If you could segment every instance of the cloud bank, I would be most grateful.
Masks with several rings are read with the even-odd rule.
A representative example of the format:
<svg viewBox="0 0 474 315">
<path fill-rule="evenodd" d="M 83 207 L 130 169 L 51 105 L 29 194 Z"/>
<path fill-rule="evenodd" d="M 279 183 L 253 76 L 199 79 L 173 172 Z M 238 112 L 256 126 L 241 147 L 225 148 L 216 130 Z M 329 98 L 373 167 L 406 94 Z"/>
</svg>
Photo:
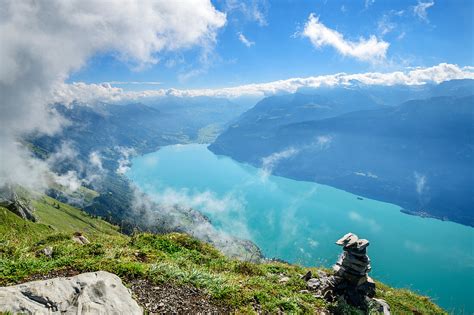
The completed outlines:
<svg viewBox="0 0 474 315">
<path fill-rule="evenodd" d="M 232 87 L 212 89 L 158 89 L 139 91 L 126 91 L 121 88 L 113 86 L 107 83 L 101 84 L 88 84 L 80 82 L 71 84 L 60 84 L 56 86 L 54 101 L 68 103 L 76 100 L 86 103 L 100 101 L 113 103 L 118 102 L 136 101 L 145 98 L 170 96 L 185 97 L 207 96 L 212 97 L 234 98 L 250 96 L 255 97 L 263 97 L 281 93 L 293 93 L 302 88 L 312 88 L 342 86 L 350 86 L 356 81 L 366 85 L 392 86 L 397 85 L 421 85 L 429 83 L 439 83 L 450 80 L 459 79 L 474 79 L 474 67 L 467 66 L 463 67 L 453 64 L 442 63 L 431 67 L 422 67 L 409 69 L 405 71 L 399 71 L 383 73 L 379 72 L 372 72 L 352 74 L 340 73 L 302 78 L 293 78 L 263 83 L 248 84 Z"/>
<path fill-rule="evenodd" d="M 302 37 L 307 37 L 316 48 L 319 48 L 325 46 L 330 46 L 337 50 L 341 55 L 355 58 L 361 61 L 370 62 L 374 63 L 385 59 L 389 45 L 390 44 L 382 40 L 377 39 L 376 35 L 372 35 L 367 39 L 361 38 L 357 41 L 350 41 L 345 39 L 343 35 L 335 30 L 329 28 L 319 21 L 319 18 L 312 13 L 309 17 L 301 34 Z"/>
<path fill-rule="evenodd" d="M 0 142 L 1 148 L 0 185 L 12 182 L 32 188 L 46 184 L 44 172 L 48 173 L 48 165 L 33 159 L 17 141 L 21 137 L 29 133 L 51 134 L 58 132 L 66 122 L 47 105 L 57 97 L 57 87 L 63 85 L 70 73 L 79 69 L 94 55 L 100 53 L 111 53 L 120 60 L 137 69 L 159 62 L 159 52 L 170 52 L 198 46 L 208 49 L 214 44 L 217 32 L 226 22 L 226 16 L 215 9 L 209 0 L 198 0 L 177 2 L 164 0 L 124 0 L 119 3 L 102 0 L 77 0 L 65 1 L 59 0 L 37 1 L 0 0 L 0 41 L 2 45 L 0 52 L 0 95 L 2 114 L 0 118 Z"/>
</svg>

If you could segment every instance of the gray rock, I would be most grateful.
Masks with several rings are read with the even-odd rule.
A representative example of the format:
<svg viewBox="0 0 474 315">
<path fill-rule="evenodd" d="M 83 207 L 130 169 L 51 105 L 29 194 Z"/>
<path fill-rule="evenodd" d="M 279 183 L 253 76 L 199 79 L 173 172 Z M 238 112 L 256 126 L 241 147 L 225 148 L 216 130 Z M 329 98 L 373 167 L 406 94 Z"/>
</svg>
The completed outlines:
<svg viewBox="0 0 474 315">
<path fill-rule="evenodd" d="M 391 314 L 390 309 L 390 307 L 386 301 L 382 299 L 373 298 L 372 301 L 372 305 L 375 307 L 376 311 L 384 315 L 389 315 Z"/>
<path fill-rule="evenodd" d="M 44 248 L 43 249 L 38 251 L 37 254 L 37 256 L 39 256 L 43 255 L 49 258 L 52 258 L 53 252 L 53 248 L 50 246 Z"/>
<path fill-rule="evenodd" d="M 44 247 L 43 252 L 46 256 L 51 258 L 53 254 L 53 248 L 50 246 L 49 246 L 45 248 Z"/>
<path fill-rule="evenodd" d="M 369 241 L 365 239 L 359 239 L 357 243 L 357 248 L 358 250 L 362 250 L 366 248 L 369 244 Z"/>
<path fill-rule="evenodd" d="M 306 274 L 301 277 L 301 279 L 304 279 L 302 280 L 307 281 L 312 278 L 312 272 L 310 271 L 309 270 Z"/>
<path fill-rule="evenodd" d="M 0 312 L 6 312 L 26 314 L 115 314 L 143 314 L 142 309 L 132 297 L 129 291 L 122 283 L 119 277 L 113 274 L 102 271 L 97 272 L 86 273 L 67 278 L 63 277 L 48 280 L 28 282 L 23 284 L 6 287 L 0 287 Z"/>
<path fill-rule="evenodd" d="M 73 241 L 82 245 L 88 244 L 91 242 L 88 239 L 79 232 L 75 232 L 72 238 Z"/>
<path fill-rule="evenodd" d="M 355 249 L 357 248 L 352 248 L 350 249 L 344 248 L 344 252 L 345 251 L 358 258 L 359 259 L 363 259 L 365 258 L 367 254 L 366 249 L 360 250 Z"/>
<path fill-rule="evenodd" d="M 363 266 L 352 263 L 346 260 L 341 261 L 343 262 L 337 263 L 339 264 L 346 268 L 361 274 L 361 275 L 365 275 L 370 269 L 370 265 L 367 265 Z"/>
<path fill-rule="evenodd" d="M 307 281 L 307 288 L 311 290 L 315 290 L 319 288 L 321 283 L 318 278 L 312 278 Z"/>
<path fill-rule="evenodd" d="M 326 272 L 322 270 L 317 270 L 317 276 L 320 278 L 326 277 L 328 276 Z"/>
<path fill-rule="evenodd" d="M 350 252 L 345 252 L 341 255 L 340 260 L 341 262 L 342 260 L 361 266 L 365 266 L 369 264 L 370 262 L 370 260 L 367 255 L 362 256 L 356 256 L 354 255 Z"/>
<path fill-rule="evenodd" d="M 283 278 L 282 276 L 279 280 L 279 283 L 287 283 L 290 279 L 289 277 L 285 276 Z"/>
</svg>

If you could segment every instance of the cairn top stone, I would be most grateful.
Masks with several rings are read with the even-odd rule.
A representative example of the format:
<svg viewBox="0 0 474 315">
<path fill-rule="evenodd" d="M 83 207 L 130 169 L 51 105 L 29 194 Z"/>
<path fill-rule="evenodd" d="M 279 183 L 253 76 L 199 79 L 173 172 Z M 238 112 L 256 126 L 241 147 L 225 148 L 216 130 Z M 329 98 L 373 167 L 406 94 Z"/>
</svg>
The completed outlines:
<svg viewBox="0 0 474 315">
<path fill-rule="evenodd" d="M 368 240 L 364 239 L 359 239 L 357 242 L 357 248 L 358 250 L 362 250 L 366 248 L 370 244 Z"/>
<path fill-rule="evenodd" d="M 336 241 L 336 244 L 341 246 L 345 249 L 353 249 L 358 251 L 362 251 L 370 244 L 368 240 L 364 239 L 359 239 L 357 235 L 353 233 L 348 233 L 343 236 L 343 237 Z"/>
<path fill-rule="evenodd" d="M 359 239 L 358 236 L 352 233 L 348 233 L 343 236 L 343 237 L 336 241 L 336 244 L 345 247 L 343 248 L 348 248 L 353 246 L 356 245 Z"/>
</svg>

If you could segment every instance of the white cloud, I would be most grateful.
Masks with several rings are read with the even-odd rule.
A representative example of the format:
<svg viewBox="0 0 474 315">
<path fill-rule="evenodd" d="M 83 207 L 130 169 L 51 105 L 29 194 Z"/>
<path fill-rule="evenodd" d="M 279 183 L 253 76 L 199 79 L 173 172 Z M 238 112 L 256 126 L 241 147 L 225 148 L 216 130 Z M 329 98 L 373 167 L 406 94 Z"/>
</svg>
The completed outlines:
<svg viewBox="0 0 474 315">
<path fill-rule="evenodd" d="M 268 9 L 268 2 L 265 0 L 250 0 L 246 1 L 242 0 L 226 0 L 225 3 L 225 12 L 240 12 L 244 17 L 246 19 L 250 21 L 257 22 L 260 26 L 264 26 L 269 25 L 266 18 Z"/>
<path fill-rule="evenodd" d="M 81 186 L 82 182 L 78 177 L 76 172 L 71 170 L 66 173 L 61 175 L 53 174 L 54 181 L 55 183 L 60 185 L 64 188 L 65 188 L 67 192 L 74 192 L 78 190 Z"/>
<path fill-rule="evenodd" d="M 245 244 L 237 242 L 233 235 L 242 238 L 252 239 L 245 216 L 245 202 L 230 194 L 220 197 L 209 191 L 199 192 L 186 189 L 177 189 L 168 188 L 160 192 L 149 191 L 145 194 L 133 186 L 134 193 L 131 210 L 135 213 L 135 220 L 140 220 L 143 224 L 155 227 L 159 226 L 169 231 L 184 231 L 195 237 L 212 244 L 228 255 L 242 258 L 243 248 Z M 195 209 L 198 209 L 207 214 L 219 213 L 219 221 L 221 228 L 217 228 Z M 250 260 L 258 257 L 243 257 Z"/>
<path fill-rule="evenodd" d="M 122 175 L 126 173 L 130 168 L 131 164 L 130 158 L 136 155 L 136 153 L 135 149 L 131 148 L 117 146 L 115 149 L 121 156 L 118 161 L 118 166 L 116 170 L 116 173 Z"/>
<path fill-rule="evenodd" d="M 144 163 L 147 167 L 151 168 L 157 166 L 159 162 L 159 160 L 158 156 L 154 155 L 147 155 L 143 157 Z"/>
<path fill-rule="evenodd" d="M 316 145 L 320 150 L 324 150 L 328 148 L 330 145 L 332 141 L 332 136 L 328 135 L 321 135 L 316 137 Z"/>
<path fill-rule="evenodd" d="M 370 172 L 365 172 L 367 173 L 361 172 L 354 172 L 354 175 L 365 177 L 376 179 L 379 177 L 377 175 Z"/>
<path fill-rule="evenodd" d="M 272 173 L 274 169 L 281 161 L 292 157 L 298 154 L 299 150 L 294 148 L 288 148 L 288 149 L 281 151 L 273 153 L 270 155 L 263 158 L 262 159 L 262 166 L 260 171 L 261 173 L 261 178 L 262 180 L 266 180 Z"/>
<path fill-rule="evenodd" d="M 315 47 L 319 48 L 325 46 L 331 46 L 338 51 L 341 55 L 353 57 L 359 60 L 367 62 L 379 62 L 385 58 L 390 43 L 378 39 L 373 34 L 367 39 L 361 38 L 357 41 L 351 41 L 344 39 L 344 35 L 334 30 L 329 28 L 319 21 L 319 18 L 312 14 L 311 13 L 301 35 L 308 38 Z"/>
<path fill-rule="evenodd" d="M 365 1 L 364 5 L 365 9 L 369 8 L 371 5 L 375 3 L 375 0 L 365 0 Z"/>
<path fill-rule="evenodd" d="M 366 218 L 354 211 L 350 211 L 348 215 L 350 220 L 367 226 L 367 227 L 371 229 L 372 232 L 377 232 L 381 230 L 381 226 L 374 219 L 370 218 Z"/>
<path fill-rule="evenodd" d="M 101 170 L 103 169 L 102 160 L 102 158 L 99 152 L 98 151 L 94 151 L 90 153 L 89 158 L 89 162 L 95 167 Z"/>
<path fill-rule="evenodd" d="M 427 251 L 427 248 L 421 244 L 410 240 L 406 240 L 404 243 L 404 247 L 409 250 L 415 253 L 419 254 L 423 253 Z"/>
<path fill-rule="evenodd" d="M 319 242 L 316 240 L 309 238 L 307 240 L 310 247 L 315 248 L 319 246 Z"/>
<path fill-rule="evenodd" d="M 245 35 L 241 33 L 238 33 L 238 38 L 246 47 L 250 47 L 256 44 L 254 43 L 256 42 L 251 41 L 245 37 Z"/>
<path fill-rule="evenodd" d="M 380 36 L 382 37 L 390 33 L 398 33 L 397 40 L 401 39 L 405 36 L 406 24 L 406 20 L 407 14 L 405 14 L 405 10 L 389 10 L 383 14 L 377 22 L 377 29 Z"/>
<path fill-rule="evenodd" d="M 318 186 L 313 186 L 307 190 L 299 191 L 297 194 L 293 195 L 288 206 L 280 211 L 279 214 L 280 227 L 282 232 L 278 240 L 275 240 L 275 242 L 281 245 L 287 245 L 294 242 L 295 236 L 300 234 L 303 227 L 308 228 L 308 222 L 302 222 L 301 217 L 298 213 L 304 203 L 311 199 L 318 190 Z"/>
<path fill-rule="evenodd" d="M 113 87 L 109 84 L 86 84 L 81 82 L 70 84 L 61 83 L 56 85 L 54 101 L 68 103 L 77 100 L 81 102 L 88 103 L 99 101 L 112 103 L 134 101 L 145 98 L 170 96 L 185 97 L 205 96 L 214 97 L 235 98 L 243 96 L 262 97 L 282 93 L 293 93 L 302 88 L 313 88 L 339 86 L 350 86 L 354 80 L 367 85 L 391 86 L 396 85 L 422 85 L 428 83 L 439 83 L 450 80 L 459 79 L 474 79 L 474 67 L 470 66 L 461 67 L 454 64 L 441 63 L 435 66 L 423 68 L 414 68 L 407 70 L 384 73 L 378 72 L 359 73 L 353 74 L 340 73 L 302 78 L 293 78 L 263 83 L 249 84 L 232 87 L 213 89 L 190 89 L 186 90 L 172 89 L 160 89 L 128 92 L 118 87 Z"/>
<path fill-rule="evenodd" d="M 102 164 L 102 157 L 99 151 L 92 151 L 89 155 L 88 163 L 84 163 L 78 159 L 79 153 L 76 149 L 73 142 L 69 141 L 64 141 L 58 146 L 52 154 L 44 161 L 49 169 L 59 166 L 63 163 L 73 164 L 75 169 L 60 175 L 52 173 L 49 175 L 50 181 L 49 185 L 53 182 L 62 186 L 70 193 L 75 191 L 83 184 L 90 184 L 95 185 L 99 184 L 106 172 Z M 39 163 L 43 163 L 43 161 L 39 161 Z M 77 174 L 81 172 L 81 176 Z"/>
<path fill-rule="evenodd" d="M 47 159 L 46 162 L 51 165 L 57 165 L 63 162 L 67 161 L 71 161 L 76 159 L 78 155 L 78 153 L 74 146 L 72 142 L 68 141 L 63 141 L 59 146 Z"/>
<path fill-rule="evenodd" d="M 377 24 L 378 30 L 382 36 L 383 36 L 391 32 L 395 29 L 397 28 L 397 24 L 391 21 L 390 15 L 386 14 L 382 16 L 382 17 L 378 22 Z"/>
<path fill-rule="evenodd" d="M 103 167 L 103 162 L 102 164 L 103 157 L 99 151 L 94 151 L 89 154 L 89 164 L 85 166 L 85 177 L 83 181 L 88 184 L 96 185 L 100 184 L 103 177 L 107 171 Z"/>
<path fill-rule="evenodd" d="M 222 197 L 217 196 L 214 192 L 208 190 L 201 192 L 194 192 L 188 189 L 182 189 L 178 190 L 170 188 L 166 188 L 163 192 L 155 193 L 151 195 L 153 199 L 161 205 L 166 206 L 172 206 L 179 205 L 188 208 L 199 209 L 203 209 L 205 213 L 218 214 L 230 213 L 232 212 L 239 213 L 243 211 L 245 207 L 243 201 L 230 194 L 227 194 Z"/>
<path fill-rule="evenodd" d="M 417 5 L 413 7 L 413 14 L 422 20 L 428 23 L 429 22 L 427 14 L 427 9 L 435 5 L 434 1 L 427 2 L 423 2 L 420 1 L 419 0 Z"/>
<path fill-rule="evenodd" d="M 414 173 L 415 181 L 416 191 L 418 195 L 422 195 L 426 190 L 427 186 L 427 179 L 425 175 L 420 174 L 417 172 Z"/>
<path fill-rule="evenodd" d="M 407 32 L 403 31 L 397 36 L 397 40 L 402 40 L 406 35 L 406 33 Z"/>
<path fill-rule="evenodd" d="M 136 68 L 157 63 L 159 59 L 158 52 L 172 52 L 197 46 L 208 52 L 215 43 L 217 31 L 226 23 L 226 15 L 216 10 L 209 0 L 178 1 L 156 0 L 125 0 L 118 2 L 102 0 L 70 0 L 28 1 L 2 0 L 0 7 L 0 41 L 2 45 L 0 52 L 0 94 L 2 113 L 0 117 L 0 144 L 2 148 L 0 168 L 0 185 L 13 181 L 18 184 L 27 185 L 43 182 L 44 174 L 39 174 L 40 168 L 32 166 L 39 164 L 15 141 L 20 137 L 29 133 L 51 134 L 58 131 L 64 123 L 63 119 L 46 105 L 51 102 L 53 89 L 58 93 L 57 87 L 61 86 L 70 73 L 81 68 L 89 58 L 98 53 L 111 52 L 120 60 Z M 109 98 L 112 87 L 95 87 L 95 92 L 106 92 Z M 71 91 L 62 90 L 65 96 L 71 96 Z M 24 177 L 20 172 L 26 172 Z M 16 173 L 13 177 L 12 170 Z"/>
</svg>

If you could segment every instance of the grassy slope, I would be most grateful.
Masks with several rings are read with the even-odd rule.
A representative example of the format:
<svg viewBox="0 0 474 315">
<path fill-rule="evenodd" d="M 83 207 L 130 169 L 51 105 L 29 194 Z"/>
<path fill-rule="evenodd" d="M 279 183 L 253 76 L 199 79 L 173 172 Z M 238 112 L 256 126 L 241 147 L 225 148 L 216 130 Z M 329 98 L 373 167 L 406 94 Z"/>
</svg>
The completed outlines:
<svg viewBox="0 0 474 315">
<path fill-rule="evenodd" d="M 132 277 L 144 277 L 157 282 L 171 281 L 178 285 L 189 284 L 206 291 L 219 303 L 228 304 L 243 313 L 251 313 L 255 305 L 263 311 L 272 312 L 282 311 L 294 313 L 311 313 L 333 307 L 320 299 L 299 291 L 305 289 L 305 282 L 299 277 L 309 269 L 276 262 L 257 264 L 228 259 L 212 247 L 183 234 L 168 234 L 164 235 L 138 234 L 131 237 L 118 233 L 117 228 L 99 219 L 93 218 L 79 210 L 47 197 L 44 197 L 34 202 L 41 223 L 34 223 L 23 220 L 4 208 L 0 207 L 0 286 L 19 282 L 31 275 L 64 268 L 71 268 L 81 272 L 99 270 L 105 270 L 117 274 L 126 280 Z M 424 314 L 443 314 L 444 312 L 425 297 L 418 296 L 407 290 L 393 289 L 379 283 L 377 295 L 387 300 L 391 306 L 394 314 L 418 312 Z M 92 243 L 86 245 L 79 245 L 71 240 L 72 232 L 82 231 Z M 47 246 L 52 246 L 54 250 L 53 257 L 49 258 L 35 253 Z M 278 282 L 283 274 L 291 279 L 285 283 Z M 54 204 L 60 204 L 60 209 L 54 208 Z M 309 268 L 316 274 L 316 268 Z M 346 309 L 349 313 L 354 310 Z"/>
</svg>

